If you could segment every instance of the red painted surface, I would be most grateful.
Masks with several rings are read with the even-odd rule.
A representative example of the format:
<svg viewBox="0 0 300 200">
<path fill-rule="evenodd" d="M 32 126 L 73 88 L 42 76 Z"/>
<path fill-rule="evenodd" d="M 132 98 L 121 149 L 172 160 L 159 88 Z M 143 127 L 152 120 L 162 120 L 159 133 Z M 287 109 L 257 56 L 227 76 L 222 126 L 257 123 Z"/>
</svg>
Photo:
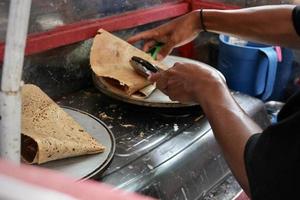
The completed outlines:
<svg viewBox="0 0 300 200">
<path fill-rule="evenodd" d="M 178 49 L 180 56 L 188 58 L 194 58 L 194 44 L 195 43 L 191 42 L 189 43 L 178 48 Z"/>
<path fill-rule="evenodd" d="M 113 200 L 154 200 L 153 198 L 144 196 L 138 194 L 127 192 L 113 188 L 106 184 L 90 180 L 84 181 L 77 181 L 70 177 L 68 177 L 63 174 L 56 171 L 52 171 L 45 168 L 34 166 L 25 165 L 17 166 L 16 165 L 0 159 L 0 175 L 4 176 L 9 177 L 22 182 L 23 189 L 26 190 L 26 187 L 31 186 L 35 186 L 40 188 L 54 191 L 59 192 L 75 199 L 82 200 L 92 200 L 96 199 Z M 47 196 L 47 191 L 43 193 Z"/>
<path fill-rule="evenodd" d="M 245 192 L 241 192 L 237 197 L 232 200 L 250 200 L 250 199 L 246 194 Z"/>
<path fill-rule="evenodd" d="M 198 0 L 194 0 L 190 3 L 192 4 L 191 7 L 193 10 L 202 8 L 209 9 L 220 9 L 224 10 L 229 9 L 238 9 L 241 7 L 234 5 L 227 4 L 216 2 L 210 2 Z"/>
<path fill-rule="evenodd" d="M 109 31 L 116 31 L 131 28 L 149 23 L 172 18 L 188 13 L 192 9 L 206 8 L 221 9 L 233 9 L 240 8 L 237 6 L 224 4 L 222 3 L 209 2 L 198 0 L 187 0 L 174 4 L 164 4 L 156 7 L 129 12 L 122 14 L 99 19 L 82 21 L 77 23 L 71 24 L 56 28 L 50 31 L 37 34 L 32 34 L 28 36 L 25 52 L 25 55 L 30 55 L 48 50 L 82 41 L 94 37 L 94 36 L 99 28 L 103 28 Z M 193 52 L 191 43 L 179 49 L 183 56 L 191 58 Z M 4 61 L 3 60 L 5 44 L 0 42 L 0 62 Z"/>
<path fill-rule="evenodd" d="M 138 11 L 133 11 L 122 14 L 95 20 L 81 21 L 81 22 L 68 25 L 54 29 L 50 31 L 37 34 L 33 34 L 28 36 L 26 48 L 25 55 L 29 55 L 45 51 L 51 49 L 63 46 L 85 40 L 93 37 L 96 33 L 99 28 L 103 28 L 109 31 L 114 31 L 121 30 L 138 26 L 162 20 L 176 17 L 184 14 L 189 12 L 189 4 L 184 2 L 183 3 L 171 4 L 165 4 L 158 7 L 136 10 Z M 5 45 L 2 42 L 0 45 L 0 61 L 3 61 L 4 49 Z"/>
</svg>

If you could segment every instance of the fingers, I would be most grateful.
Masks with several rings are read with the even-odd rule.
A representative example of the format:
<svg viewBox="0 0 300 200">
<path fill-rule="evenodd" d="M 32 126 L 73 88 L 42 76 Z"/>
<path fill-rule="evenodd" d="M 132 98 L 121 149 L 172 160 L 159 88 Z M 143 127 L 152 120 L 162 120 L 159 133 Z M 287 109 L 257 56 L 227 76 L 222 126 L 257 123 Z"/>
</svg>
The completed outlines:
<svg viewBox="0 0 300 200">
<path fill-rule="evenodd" d="M 148 52 L 150 49 L 156 45 L 158 41 L 155 38 L 157 37 L 158 33 L 152 30 L 149 31 L 146 31 L 133 36 L 127 39 L 127 43 L 128 42 L 132 44 L 133 44 L 141 40 L 144 40 L 143 50 L 144 52 Z M 158 60 L 162 60 L 169 52 L 167 53 L 163 53 L 163 55 L 158 54 L 157 57 Z"/>
<path fill-rule="evenodd" d="M 148 79 L 150 81 L 153 83 L 156 82 L 156 87 L 164 93 L 167 94 L 168 80 L 168 78 L 165 72 L 157 72 L 159 73 L 154 73 L 149 76 Z"/>
<path fill-rule="evenodd" d="M 166 93 L 166 90 L 168 86 L 168 77 L 166 73 L 165 72 L 161 72 L 159 77 L 156 81 L 156 87 L 162 91 L 162 92 Z"/>
<path fill-rule="evenodd" d="M 153 84 L 155 82 L 160 78 L 161 74 L 159 73 L 155 73 L 151 74 L 148 78 L 148 80 L 152 82 Z"/>
<path fill-rule="evenodd" d="M 148 79 L 150 81 L 153 83 L 156 82 L 156 87 L 164 93 L 166 94 L 166 90 L 168 83 L 168 77 L 166 73 L 166 71 L 164 71 L 162 72 L 154 73 L 149 76 Z"/>
<path fill-rule="evenodd" d="M 156 82 L 156 87 L 169 97 L 170 99 L 174 101 L 178 101 L 182 103 L 188 103 L 193 101 L 194 97 L 194 95 L 187 89 L 186 88 L 186 81 L 187 81 L 182 75 L 184 70 L 180 69 L 186 65 L 182 63 L 175 63 L 173 67 L 166 71 L 161 72 L 153 74 L 149 77 L 149 81 Z"/>
<path fill-rule="evenodd" d="M 154 40 L 150 40 L 146 42 L 145 43 L 143 47 L 143 51 L 148 52 L 151 48 L 155 46 L 157 42 Z"/>
<path fill-rule="evenodd" d="M 155 34 L 154 32 L 150 30 L 151 31 L 147 31 L 139 33 L 127 39 L 127 42 L 133 44 L 136 42 L 140 41 L 141 40 L 148 40 L 153 38 Z"/>
<path fill-rule="evenodd" d="M 169 72 L 163 72 L 159 73 L 152 74 L 149 79 L 153 82 L 156 82 L 156 87 L 162 92 L 168 96 L 173 101 L 178 101 L 182 103 L 189 103 L 190 101 L 189 97 L 185 94 L 183 83 L 176 80 L 171 77 L 168 76 L 170 76 Z"/>
</svg>

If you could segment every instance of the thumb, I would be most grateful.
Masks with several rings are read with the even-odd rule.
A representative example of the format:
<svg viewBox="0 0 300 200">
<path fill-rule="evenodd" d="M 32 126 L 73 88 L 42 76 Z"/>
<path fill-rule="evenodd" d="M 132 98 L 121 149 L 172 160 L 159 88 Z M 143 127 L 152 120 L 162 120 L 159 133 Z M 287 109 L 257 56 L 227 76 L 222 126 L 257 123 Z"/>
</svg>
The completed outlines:
<svg viewBox="0 0 300 200">
<path fill-rule="evenodd" d="M 149 77 L 148 75 L 148 80 L 151 82 L 155 82 L 160 78 L 161 74 L 159 73 L 155 73 L 151 74 Z"/>
</svg>

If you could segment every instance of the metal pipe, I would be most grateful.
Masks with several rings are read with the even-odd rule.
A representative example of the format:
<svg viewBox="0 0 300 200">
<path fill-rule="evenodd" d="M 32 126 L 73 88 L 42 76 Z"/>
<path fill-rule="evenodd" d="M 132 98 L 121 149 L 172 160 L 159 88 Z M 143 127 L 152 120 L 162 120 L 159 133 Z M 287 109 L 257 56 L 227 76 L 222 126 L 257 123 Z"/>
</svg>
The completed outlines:
<svg viewBox="0 0 300 200">
<path fill-rule="evenodd" d="M 11 0 L 10 4 L 8 26 L 7 28 L 5 50 L 0 93 L 0 157 L 18 163 L 20 162 L 21 122 L 21 100 L 20 89 L 25 47 L 27 35 L 29 18 L 30 14 L 31 0 Z"/>
</svg>

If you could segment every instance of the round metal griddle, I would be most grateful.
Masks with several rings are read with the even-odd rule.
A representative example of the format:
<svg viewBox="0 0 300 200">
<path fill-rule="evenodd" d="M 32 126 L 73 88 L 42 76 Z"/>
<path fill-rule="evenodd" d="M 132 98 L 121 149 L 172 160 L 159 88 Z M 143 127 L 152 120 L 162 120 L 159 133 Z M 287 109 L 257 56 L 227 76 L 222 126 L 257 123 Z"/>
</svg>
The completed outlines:
<svg viewBox="0 0 300 200">
<path fill-rule="evenodd" d="M 71 176 L 79 180 L 82 180 L 95 177 L 97 175 L 101 174 L 108 166 L 113 157 L 115 150 L 116 143 L 113 135 L 109 128 L 99 119 L 87 113 L 73 108 L 67 107 L 63 107 L 64 111 L 65 111 L 71 116 L 89 133 L 98 141 L 105 146 L 105 151 L 102 153 L 90 155 L 86 155 L 77 157 L 69 158 L 53 161 L 40 165 L 41 166 L 52 170 L 56 170 L 60 172 Z"/>
<path fill-rule="evenodd" d="M 133 95 L 129 96 L 111 87 L 108 87 L 95 76 L 97 75 L 93 75 L 93 80 L 96 87 L 98 89 L 103 93 L 115 99 L 125 102 L 138 105 L 152 107 L 189 107 L 197 105 L 198 104 L 183 104 L 176 101 L 175 101 L 169 100 L 171 99 L 159 90 L 157 88 L 149 97 L 145 98 L 138 97 Z M 199 64 L 200 62 L 193 60 L 176 56 L 167 56 L 163 61 L 163 63 L 170 67 L 171 67 L 177 62 L 182 62 L 194 64 Z"/>
</svg>

